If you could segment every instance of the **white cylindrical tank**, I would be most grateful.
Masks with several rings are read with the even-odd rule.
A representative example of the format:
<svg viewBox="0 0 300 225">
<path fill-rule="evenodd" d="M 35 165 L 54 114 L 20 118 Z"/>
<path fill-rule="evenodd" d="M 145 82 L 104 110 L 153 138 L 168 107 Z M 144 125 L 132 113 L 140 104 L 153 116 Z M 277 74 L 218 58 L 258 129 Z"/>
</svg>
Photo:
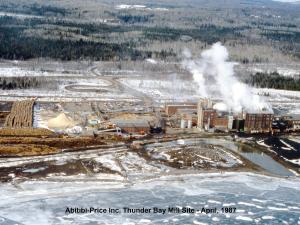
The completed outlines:
<svg viewBox="0 0 300 225">
<path fill-rule="evenodd" d="M 186 128 L 186 122 L 183 118 L 181 121 L 180 128 L 182 129 Z"/>
<path fill-rule="evenodd" d="M 234 119 L 233 116 L 228 116 L 228 129 L 231 129 L 229 130 L 233 129 L 233 123 Z"/>
<path fill-rule="evenodd" d="M 192 121 L 190 120 L 188 120 L 188 123 L 187 128 L 191 129 L 192 127 Z"/>
</svg>

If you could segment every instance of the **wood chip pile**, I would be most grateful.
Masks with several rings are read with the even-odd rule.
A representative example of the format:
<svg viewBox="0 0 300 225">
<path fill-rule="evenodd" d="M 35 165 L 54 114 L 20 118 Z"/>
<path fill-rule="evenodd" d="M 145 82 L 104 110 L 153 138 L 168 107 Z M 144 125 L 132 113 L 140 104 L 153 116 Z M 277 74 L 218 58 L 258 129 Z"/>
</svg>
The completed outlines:
<svg viewBox="0 0 300 225">
<path fill-rule="evenodd" d="M 35 100 L 27 100 L 23 101 L 20 101 L 14 102 L 10 113 L 6 118 L 5 125 L 5 127 L 14 128 L 32 127 L 33 123 L 33 107 Z"/>
</svg>

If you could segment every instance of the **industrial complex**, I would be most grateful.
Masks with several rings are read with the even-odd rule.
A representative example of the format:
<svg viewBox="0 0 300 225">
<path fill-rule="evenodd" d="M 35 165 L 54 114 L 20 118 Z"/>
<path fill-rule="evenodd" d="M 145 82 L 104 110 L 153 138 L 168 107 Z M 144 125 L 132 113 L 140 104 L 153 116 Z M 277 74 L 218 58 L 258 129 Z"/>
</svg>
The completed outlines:
<svg viewBox="0 0 300 225">
<path fill-rule="evenodd" d="M 299 130 L 299 116 L 295 115 L 274 115 L 274 113 L 267 110 L 262 110 L 258 112 L 250 112 L 244 111 L 237 113 L 235 113 L 223 110 L 219 110 L 215 106 L 218 104 L 209 99 L 201 99 L 198 103 L 192 104 L 166 104 L 165 111 L 169 119 L 174 120 L 179 118 L 181 122 L 177 122 L 177 127 L 182 129 L 197 128 L 201 131 L 214 132 L 216 131 L 221 132 L 234 132 L 257 133 L 270 133 L 286 131 L 295 131 Z M 279 130 L 278 128 L 278 123 L 283 124 Z"/>
<path fill-rule="evenodd" d="M 233 132 L 256 133 L 270 133 L 296 131 L 300 129 L 300 115 L 274 115 L 274 113 L 269 111 L 251 112 L 244 111 L 236 113 L 222 109 L 218 109 L 218 103 L 214 102 L 209 98 L 202 99 L 195 103 L 191 102 L 187 103 L 165 103 L 164 107 L 153 108 L 153 112 L 105 112 L 97 107 L 93 107 L 94 112 L 82 114 L 80 119 L 76 113 L 66 112 L 61 105 L 57 103 L 52 107 L 55 112 L 47 121 L 40 122 L 46 118 L 41 118 L 41 104 L 32 98 L 27 100 L 20 101 L 16 101 L 12 103 L 6 102 L 2 102 L 0 106 L 1 122 L 1 130 L 34 128 L 39 129 L 46 128 L 55 133 L 77 136 L 83 135 L 84 136 L 101 134 L 102 136 L 106 133 L 122 136 L 141 137 L 153 133 L 168 133 L 169 130 L 186 130 L 191 129 L 195 132 Z M 98 103 L 91 103 L 92 105 Z"/>
</svg>

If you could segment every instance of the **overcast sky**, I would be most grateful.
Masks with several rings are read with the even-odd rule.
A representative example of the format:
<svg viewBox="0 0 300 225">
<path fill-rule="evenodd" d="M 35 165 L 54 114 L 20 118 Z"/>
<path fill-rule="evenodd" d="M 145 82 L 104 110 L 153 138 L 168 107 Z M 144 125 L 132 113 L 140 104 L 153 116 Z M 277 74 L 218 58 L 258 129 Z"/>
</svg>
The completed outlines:
<svg viewBox="0 0 300 225">
<path fill-rule="evenodd" d="M 286 2 L 300 2 L 300 0 L 275 0 L 273 1 Z"/>
</svg>

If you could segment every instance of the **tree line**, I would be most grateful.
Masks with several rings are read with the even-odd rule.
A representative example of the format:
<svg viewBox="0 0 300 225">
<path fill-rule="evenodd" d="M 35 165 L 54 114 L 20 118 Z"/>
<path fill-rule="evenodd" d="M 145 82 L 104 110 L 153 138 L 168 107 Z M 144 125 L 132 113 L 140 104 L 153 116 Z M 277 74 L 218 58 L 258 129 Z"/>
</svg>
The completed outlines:
<svg viewBox="0 0 300 225">
<path fill-rule="evenodd" d="M 300 91 L 300 80 L 299 78 L 300 74 L 296 77 L 295 78 L 291 77 L 285 77 L 276 72 L 268 73 L 264 73 L 258 72 L 258 73 L 251 75 L 245 82 L 255 87 L 266 88 L 281 89 L 285 90 Z"/>
<path fill-rule="evenodd" d="M 38 77 L 0 77 L 0 89 L 5 90 L 21 89 L 40 88 L 50 88 L 54 89 L 57 85 L 56 84 L 57 82 L 53 80 L 48 80 L 44 78 Z"/>
</svg>

